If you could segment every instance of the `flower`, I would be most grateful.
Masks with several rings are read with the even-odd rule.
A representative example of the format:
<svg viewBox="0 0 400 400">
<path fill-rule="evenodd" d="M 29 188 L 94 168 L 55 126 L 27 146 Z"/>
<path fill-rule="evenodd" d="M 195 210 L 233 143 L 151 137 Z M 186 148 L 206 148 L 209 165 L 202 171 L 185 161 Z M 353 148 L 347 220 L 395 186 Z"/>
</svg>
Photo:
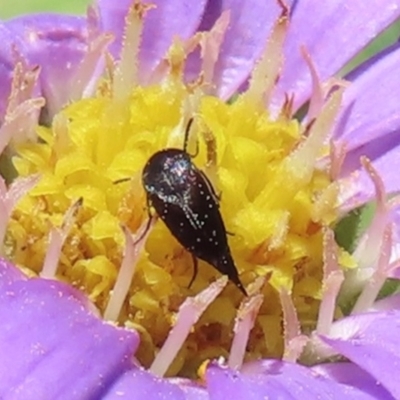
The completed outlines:
<svg viewBox="0 0 400 400">
<path fill-rule="evenodd" d="M 72 396 L 111 398 L 134 387 L 161 397 L 167 392 L 179 397 L 219 398 L 234 390 L 236 395 L 260 396 L 290 393 L 300 399 L 305 390 L 318 396 L 331 391 L 367 399 L 369 394 L 388 398 L 400 396 L 398 385 L 389 378 L 398 364 L 398 320 L 395 295 L 385 298 L 385 311 L 372 311 L 383 304 L 375 301 L 387 277 L 396 277 L 396 197 L 386 201 L 386 194 L 396 193 L 398 180 L 386 168 L 397 148 L 397 139 L 390 139 L 377 148 L 376 141 L 397 130 L 397 119 L 388 117 L 395 103 L 367 112 L 371 106 L 362 94 L 381 83 L 376 93 L 387 98 L 397 58 L 396 48 L 386 51 L 348 76 L 350 83 L 330 78 L 354 53 L 399 15 L 396 3 L 388 1 L 378 9 L 326 3 L 322 9 L 312 2 L 298 1 L 290 10 L 283 4 L 226 2 L 217 10 L 215 2 L 201 2 L 190 10 L 181 2 L 159 3 L 154 11 L 141 3 L 112 5 L 106 0 L 99 2 L 100 20 L 90 13 L 98 37 L 107 38 L 100 30 L 112 27 L 118 39 L 119 18 L 127 13 L 125 39 L 111 48 L 115 64 L 102 51 L 108 39 L 103 39 L 91 66 L 105 64 L 110 79 L 99 81 L 96 93 L 75 101 L 55 114 L 50 127 L 40 126 L 37 131 L 41 141 L 16 144 L 14 162 L 19 177 L 8 191 L 2 184 L 5 253 L 28 273 L 65 281 L 85 292 L 107 320 L 114 320 L 140 333 L 140 344 L 135 356 L 144 369 L 128 358 L 139 342 L 133 330 L 112 327 L 93 316 L 86 299 L 59 281 L 28 280 L 4 263 L 4 314 L 8 317 L 6 337 L 21 337 L 21 357 L 16 359 L 15 370 L 35 380 L 43 398 L 56 396 L 41 378 L 54 376 L 46 365 L 53 353 L 55 366 L 64 358 L 58 329 L 48 339 L 40 327 L 33 335 L 17 335 L 30 319 L 54 320 L 56 327 L 81 336 L 87 347 L 76 348 L 76 359 L 84 358 L 81 371 L 63 363 L 58 372 L 75 386 Z M 235 286 L 218 277 L 218 272 L 202 262 L 192 289 L 187 288 L 191 257 L 159 221 L 147 229 L 146 195 L 140 183 L 140 171 L 152 153 L 166 147 L 181 147 L 187 121 L 194 115 L 190 136 L 198 137 L 199 154 L 194 160 L 222 194 L 220 206 L 226 226 L 236 234 L 229 240 L 235 262 L 250 296 L 245 300 Z M 346 211 L 377 198 L 375 219 L 351 253 L 336 245 L 331 228 Z M 164 380 L 152 375 L 195 375 L 202 361 L 229 355 L 228 364 L 213 361 L 198 372 L 208 386 L 180 378 Z M 342 354 L 349 362 L 306 367 L 293 362 L 322 363 Z M 101 368 L 86 378 L 79 372 L 87 369 L 88 353 Z M 152 44 L 145 38 L 158 32 L 153 27 L 173 27 Z M 316 26 L 307 26 L 310 10 L 318 9 Z M 80 88 L 93 85 L 97 72 L 78 83 Z M 13 322 L 11 300 L 21 315 L 21 325 Z M 329 28 L 335 33 L 316 42 L 315 35 Z M 305 118 L 292 118 L 309 99 Z M 25 393 L 24 385 L 8 387 L 5 379 L 4 390 Z M 112 342 L 120 342 L 109 362 L 105 362 Z M 40 90 L 44 93 L 52 75 L 41 77 Z M 358 37 L 348 38 L 348 26 L 358 26 Z M 32 364 L 18 362 L 29 348 Z M 44 366 L 42 371 L 25 372 L 38 361 Z M 350 307 L 351 316 L 339 318 L 344 305 Z M 269 23 L 254 27 L 255 14 Z M 44 54 L 46 46 L 38 52 L 23 48 L 23 54 Z M 32 127 L 20 114 L 14 121 Z M 184 25 L 177 10 L 189 16 Z M 236 91 L 241 93 L 236 99 L 226 102 Z M 66 346 L 76 346 L 76 341 L 64 340 Z M 349 379 L 344 371 L 352 371 L 355 379 Z M 64 101 L 52 103 L 57 111 Z M 130 182 L 114 183 L 129 176 Z M 346 150 L 338 139 L 346 138 Z M 93 334 L 99 341 L 86 340 Z M 143 27 L 142 47 L 138 47 Z M 54 316 L 55 304 L 61 312 Z M 182 38 L 172 37 L 182 31 Z M 103 378 L 94 383 L 95 375 Z"/>
</svg>

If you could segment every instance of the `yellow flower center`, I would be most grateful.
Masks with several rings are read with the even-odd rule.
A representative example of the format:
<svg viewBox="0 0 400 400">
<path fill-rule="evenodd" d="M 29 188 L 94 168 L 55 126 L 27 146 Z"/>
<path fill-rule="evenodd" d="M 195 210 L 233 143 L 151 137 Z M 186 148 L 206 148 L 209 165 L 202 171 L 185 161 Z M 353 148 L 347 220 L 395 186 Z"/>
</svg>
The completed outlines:
<svg viewBox="0 0 400 400">
<path fill-rule="evenodd" d="M 122 261 L 124 241 L 120 225 L 124 224 L 134 233 L 147 217 L 145 193 L 141 183 L 141 170 L 151 154 L 167 147 L 172 139 L 177 147 L 183 146 L 183 129 L 175 138 L 171 136 L 180 122 L 183 103 L 190 94 L 184 86 L 167 85 L 135 88 L 128 100 L 119 102 L 106 95 L 72 104 L 55 118 L 52 128 L 39 128 L 41 142 L 20 147 L 14 161 L 20 177 L 39 172 L 42 176 L 40 183 L 20 202 L 14 213 L 8 232 L 13 244 L 12 257 L 15 262 L 37 273 L 41 271 L 47 249 L 50 225 L 59 226 L 70 204 L 83 197 L 83 204 L 63 248 L 57 277 L 84 291 L 103 313 Z M 283 348 L 280 304 L 277 289 L 283 286 L 290 290 L 300 318 L 307 330 L 314 326 L 317 314 L 322 275 L 322 227 L 331 221 L 334 202 L 329 203 L 322 217 L 316 210 L 316 201 L 331 184 L 326 173 L 315 170 L 310 179 L 301 179 L 286 166 L 291 155 L 304 139 L 296 120 L 272 121 L 266 112 L 261 112 L 243 96 L 229 105 L 214 97 L 204 96 L 200 102 L 197 130 L 199 153 L 193 161 L 198 167 L 208 171 L 217 192 L 221 194 L 221 212 L 228 231 L 233 233 L 228 240 L 243 284 L 248 285 L 257 277 L 271 275 L 263 290 L 265 298 L 248 346 L 248 358 L 280 356 Z M 204 262 L 199 261 L 199 273 L 191 289 L 187 288 L 193 269 L 191 255 L 180 246 L 162 222 L 158 220 L 147 241 L 118 322 L 136 328 L 141 334 L 141 347 L 137 358 L 147 366 L 170 331 L 178 307 L 187 296 L 199 292 L 220 275 L 216 270 Z M 174 374 L 195 369 L 204 359 L 226 355 L 230 345 L 235 312 L 243 294 L 231 283 L 200 319 L 170 371 Z M 202 137 L 202 131 L 215 140 L 215 166 L 207 165 L 207 147 Z M 115 184 L 116 179 L 132 177 L 130 182 Z"/>
</svg>

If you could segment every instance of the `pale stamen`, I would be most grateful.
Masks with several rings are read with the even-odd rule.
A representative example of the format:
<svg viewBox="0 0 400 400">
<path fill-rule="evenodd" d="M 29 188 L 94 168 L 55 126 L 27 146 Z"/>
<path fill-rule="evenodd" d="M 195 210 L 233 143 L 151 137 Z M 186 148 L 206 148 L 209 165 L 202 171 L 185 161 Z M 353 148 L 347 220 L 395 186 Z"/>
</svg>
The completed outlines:
<svg viewBox="0 0 400 400">
<path fill-rule="evenodd" d="M 13 73 L 13 77 L 11 85 L 11 90 L 7 105 L 7 109 L 6 113 L 10 113 L 14 111 L 19 104 L 28 99 L 33 97 L 34 89 L 40 73 L 40 67 L 29 68 L 24 60 L 21 55 L 17 54 L 16 57 L 17 61 Z"/>
<path fill-rule="evenodd" d="M 51 279 L 55 279 L 57 269 L 60 258 L 63 245 L 72 227 L 75 222 L 75 218 L 78 211 L 81 207 L 83 203 L 83 199 L 79 198 L 74 204 L 72 204 L 66 213 L 61 228 L 54 227 L 50 230 L 49 239 L 49 244 L 42 270 L 40 274 L 41 278 Z"/>
<path fill-rule="evenodd" d="M 45 99 L 41 97 L 38 98 L 27 100 L 21 104 L 11 113 L 6 115 L 5 120 L 0 129 L 0 154 L 2 153 L 11 140 L 17 138 L 19 140 L 25 135 L 29 136 L 29 132 L 33 132 L 37 124 L 37 120 L 40 110 L 45 104 Z"/>
<path fill-rule="evenodd" d="M 259 104 L 260 108 L 264 111 L 266 105 L 269 105 L 272 93 L 279 76 L 283 63 L 283 46 L 287 33 L 289 22 L 289 10 L 285 5 L 281 4 L 282 8 L 282 12 L 273 28 L 262 57 L 255 67 L 252 74 L 247 92 L 244 94 L 252 104 Z"/>
<path fill-rule="evenodd" d="M 309 183 L 314 173 L 316 161 L 319 156 L 326 137 L 331 128 L 336 117 L 340 106 L 344 88 L 340 88 L 336 92 L 332 94 L 321 112 L 311 127 L 308 136 L 305 140 L 287 159 L 285 167 L 289 174 L 298 181 L 299 184 L 305 184 Z"/>
<path fill-rule="evenodd" d="M 179 81 L 176 76 L 175 72 L 178 71 L 179 77 L 183 77 L 184 62 L 187 56 L 197 48 L 201 39 L 201 33 L 197 33 L 183 43 L 182 42 L 179 37 L 174 37 L 172 46 L 169 49 L 166 57 L 161 60 L 151 73 L 147 81 L 148 84 L 155 84 L 164 81 L 164 78 L 169 74 L 168 79 L 174 78 L 179 84 L 182 84 L 182 80 Z"/>
<path fill-rule="evenodd" d="M 284 341 L 284 353 L 282 358 L 287 361 L 294 362 L 299 358 L 308 340 L 306 336 L 301 334 L 301 329 L 296 310 L 291 297 L 288 291 L 282 287 L 279 292 L 280 299 L 283 313 Z"/>
<path fill-rule="evenodd" d="M 2 248 L 5 237 L 7 225 L 10 218 L 13 210 L 19 200 L 37 184 L 40 178 L 40 175 L 32 175 L 26 178 L 21 178 L 17 179 L 13 182 L 8 190 L 4 179 L 0 175 L 0 242 Z M 3 252 L 3 249 L 0 250 Z"/>
<path fill-rule="evenodd" d="M 196 296 L 187 298 L 180 307 L 176 318 L 176 322 L 174 326 L 171 330 L 164 344 L 157 355 L 150 368 L 150 372 L 159 376 L 163 376 L 175 358 L 178 352 L 195 324 L 206 309 L 222 291 L 228 282 L 227 276 L 223 276 Z"/>
<path fill-rule="evenodd" d="M 62 155 L 66 148 L 70 145 L 71 141 L 69 134 L 69 122 L 68 118 L 65 114 L 59 113 L 54 116 L 52 123 L 52 137 L 48 140 L 53 140 L 53 161 L 55 165 L 56 161 Z"/>
<path fill-rule="evenodd" d="M 237 312 L 234 329 L 234 337 L 230 351 L 228 362 L 228 366 L 231 368 L 238 369 L 242 366 L 247 345 L 249 338 L 250 332 L 254 326 L 255 321 L 259 310 L 265 297 L 261 294 L 257 294 L 243 300 Z"/>
<path fill-rule="evenodd" d="M 104 313 L 104 319 L 113 321 L 117 320 L 128 292 L 131 285 L 136 266 L 149 234 L 156 220 L 155 218 L 151 218 L 150 225 L 148 220 L 144 221 L 140 227 L 135 237 L 137 241 L 134 240 L 130 232 L 126 227 L 122 226 L 122 228 L 125 238 L 125 249 L 124 256 L 116 281 L 115 285 L 111 293 L 110 298 Z"/>
<path fill-rule="evenodd" d="M 353 308 L 351 314 L 356 314 L 365 311 L 372 306 L 385 282 L 388 276 L 390 267 L 390 261 L 392 245 L 392 224 L 388 224 L 385 229 L 382 239 L 382 243 L 380 247 L 380 254 L 377 267 L 371 277 L 365 285 Z"/>
<path fill-rule="evenodd" d="M 70 97 L 70 101 L 76 101 L 84 97 L 89 97 L 93 95 L 95 87 L 96 79 L 93 80 L 93 77 L 97 78 L 94 74 L 94 72 L 101 61 L 106 49 L 112 40 L 112 35 L 102 34 L 89 42 L 87 51 L 85 53 L 83 58 L 80 63 L 72 80 L 71 79 L 72 85 Z"/>
<path fill-rule="evenodd" d="M 348 86 L 347 82 L 345 81 L 333 78 L 329 79 L 326 83 L 321 83 L 320 79 L 315 66 L 310 55 L 305 47 L 301 45 L 301 53 L 309 69 L 311 77 L 312 85 L 312 92 L 308 111 L 307 116 L 307 120 L 310 121 L 314 120 L 320 112 L 323 106 L 325 99 L 334 88 L 338 87 L 342 87 L 344 88 Z"/>
<path fill-rule="evenodd" d="M 144 4 L 136 0 L 130 7 L 125 20 L 125 30 L 120 59 L 115 71 L 113 92 L 116 99 L 124 99 L 128 97 L 132 90 L 138 83 L 138 60 L 144 18 L 147 11 L 155 6 Z"/>
<path fill-rule="evenodd" d="M 317 326 L 316 330 L 318 334 L 328 334 L 330 330 L 333 321 L 336 304 L 336 300 L 341 286 L 344 279 L 344 273 L 339 269 L 338 260 L 338 249 L 334 238 L 334 234 L 331 229 L 327 228 L 324 235 L 324 272 L 322 292 L 322 299 L 319 310 Z"/>
<path fill-rule="evenodd" d="M 166 82 L 167 85 L 170 84 L 181 86 L 183 77 L 184 69 L 184 65 L 187 53 L 187 51 L 183 42 L 179 37 L 175 37 L 172 45 L 168 52 L 167 59 L 167 64 L 169 72 L 168 78 L 169 78 Z"/>
<path fill-rule="evenodd" d="M 370 267 L 375 264 L 379 254 L 379 249 L 382 237 L 387 221 L 387 210 L 385 190 L 384 183 L 372 164 L 366 157 L 361 157 L 361 163 L 369 175 L 375 187 L 376 211 L 372 223 L 358 245 L 353 255 L 353 256 L 358 262 L 359 267 L 362 268 Z"/>
<path fill-rule="evenodd" d="M 346 273 L 346 278 L 341 289 L 341 302 L 346 301 L 360 291 L 366 281 L 370 279 L 376 268 L 379 256 L 382 239 L 388 220 L 388 207 L 385 196 L 385 188 L 382 180 L 370 161 L 365 157 L 361 157 L 361 163 L 367 172 L 375 187 L 376 211 L 372 221 L 369 227 L 360 240 L 352 257 L 357 261 L 358 266 L 356 269 L 350 270 Z"/>
<path fill-rule="evenodd" d="M 220 48 L 229 25 L 230 19 L 230 11 L 224 11 L 215 23 L 211 30 L 207 32 L 201 33 L 201 42 L 200 40 L 201 47 L 202 65 L 202 69 L 204 81 L 208 84 L 212 83 L 213 79 L 215 65 L 218 59 L 219 55 Z"/>
<path fill-rule="evenodd" d="M 307 120 L 311 121 L 316 118 L 322 108 L 324 101 L 324 91 L 321 82 L 314 64 L 312 60 L 310 55 L 304 45 L 300 49 L 303 58 L 307 65 L 311 76 L 312 88 L 312 92 L 308 111 L 307 116 Z"/>
<path fill-rule="evenodd" d="M 330 170 L 329 170 L 331 181 L 335 181 L 339 178 L 341 170 L 346 154 L 346 147 L 345 143 L 341 142 L 341 143 L 336 142 L 331 138 L 329 149 L 330 153 L 329 155 L 330 161 Z"/>
</svg>

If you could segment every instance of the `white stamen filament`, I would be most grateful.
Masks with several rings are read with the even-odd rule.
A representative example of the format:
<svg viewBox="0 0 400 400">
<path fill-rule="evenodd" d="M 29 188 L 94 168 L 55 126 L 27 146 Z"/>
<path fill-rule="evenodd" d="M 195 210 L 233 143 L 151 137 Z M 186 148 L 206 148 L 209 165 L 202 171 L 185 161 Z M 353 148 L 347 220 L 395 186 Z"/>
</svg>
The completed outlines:
<svg viewBox="0 0 400 400">
<path fill-rule="evenodd" d="M 282 359 L 291 362 L 296 362 L 309 340 L 307 336 L 301 334 L 300 322 L 299 322 L 296 310 L 291 297 L 287 290 L 282 287 L 279 292 L 280 299 L 283 312 L 284 340 L 284 353 Z"/>
<path fill-rule="evenodd" d="M 158 353 L 150 368 L 150 372 L 159 376 L 163 376 L 175 358 L 194 325 L 207 308 L 221 292 L 227 284 L 228 280 L 226 276 L 222 276 L 222 277 L 202 291 L 197 296 L 187 298 L 180 307 L 176 318 L 176 322 L 174 326 L 171 330 L 164 344 Z"/>
<path fill-rule="evenodd" d="M 88 49 L 84 55 L 84 57 L 80 63 L 72 80 L 71 79 L 72 87 L 70 93 L 70 101 L 76 101 L 84 97 L 92 97 L 95 87 L 96 80 L 93 80 L 93 74 L 99 64 L 104 56 L 105 50 L 112 40 L 112 35 L 103 34 L 89 42 Z"/>
<path fill-rule="evenodd" d="M 269 105 L 272 93 L 279 76 L 283 61 L 283 46 L 287 33 L 289 22 L 289 11 L 285 5 L 281 4 L 282 8 L 282 13 L 273 28 L 262 57 L 255 67 L 251 77 L 248 91 L 244 95 L 252 102 L 256 104 L 259 103 L 261 108 L 264 108 Z"/>
<path fill-rule="evenodd" d="M 50 279 L 55 279 L 57 269 L 60 258 L 63 245 L 75 221 L 75 216 L 80 207 L 82 206 L 83 201 L 82 197 L 70 206 L 70 207 L 66 213 L 61 228 L 56 227 L 52 227 L 50 231 L 49 238 L 49 245 L 46 254 L 42 270 L 40 274 L 41 278 Z"/>
<path fill-rule="evenodd" d="M 316 118 L 320 111 L 323 105 L 324 101 L 324 93 L 322 85 L 316 69 L 311 57 L 305 46 L 301 46 L 300 50 L 303 58 L 307 65 L 311 76 L 312 88 L 312 92 L 308 111 L 307 116 L 307 121 L 311 121 Z"/>
<path fill-rule="evenodd" d="M 331 181 L 335 181 L 339 179 L 340 174 L 342 167 L 346 154 L 346 144 L 342 142 L 337 142 L 331 139 L 329 148 L 330 154 L 329 153 L 330 163 L 330 172 L 329 170 Z"/>
<path fill-rule="evenodd" d="M 30 137 L 30 132 L 34 130 L 37 124 L 37 118 L 41 108 L 45 105 L 45 99 L 41 97 L 37 98 L 26 100 L 20 104 L 10 113 L 6 114 L 4 122 L 0 129 L 0 155 L 12 139 L 16 139 L 20 140 L 25 137 Z"/>
<path fill-rule="evenodd" d="M 104 313 L 104 320 L 116 321 L 117 320 L 128 292 L 131 285 L 136 266 L 140 256 L 141 252 L 144 247 L 147 238 L 155 222 L 155 218 L 151 218 L 150 225 L 148 220 L 144 221 L 134 238 L 140 238 L 140 240 L 135 243 L 130 232 L 126 227 L 122 226 L 122 228 L 125 238 L 125 247 L 124 256 L 115 284 L 110 296 L 110 298 Z"/>
<path fill-rule="evenodd" d="M 11 216 L 13 210 L 19 200 L 30 190 L 39 182 L 40 176 L 36 174 L 30 176 L 26 178 L 20 178 L 14 181 L 8 190 L 4 179 L 0 175 L 0 232 L 1 254 L 3 251 L 2 246 L 4 241 L 8 222 Z"/>
<path fill-rule="evenodd" d="M 213 80 L 214 70 L 216 64 L 219 56 L 219 51 L 229 25 L 230 19 L 230 10 L 223 12 L 209 32 L 202 32 L 201 45 L 202 68 L 204 80 L 207 84 L 211 84 Z"/>
<path fill-rule="evenodd" d="M 16 63 L 13 73 L 10 97 L 8 98 L 6 114 L 10 114 L 24 101 L 28 99 L 33 97 L 33 93 L 40 71 L 40 67 L 29 68 L 24 60 L 20 54 L 16 57 L 21 60 Z"/>
<path fill-rule="evenodd" d="M 234 337 L 230 351 L 228 362 L 228 367 L 239 370 L 243 363 L 246 348 L 249 338 L 249 334 L 253 327 L 260 308 L 263 302 L 264 296 L 261 294 L 257 294 L 243 300 L 237 313 L 234 329 Z"/>
<path fill-rule="evenodd" d="M 119 99 L 125 99 L 138 82 L 138 60 L 141 38 L 143 27 L 144 16 L 147 11 L 153 7 L 152 5 L 144 4 L 140 2 L 134 1 L 130 7 L 125 20 L 125 29 L 121 52 L 120 56 L 120 60 L 116 69 L 114 77 L 114 98 Z"/>
<path fill-rule="evenodd" d="M 365 233 L 353 255 L 353 256 L 358 262 L 359 269 L 365 268 L 369 268 L 375 264 L 379 256 L 379 250 L 382 238 L 387 222 L 387 208 L 384 183 L 370 161 L 365 157 L 361 157 L 361 163 L 369 175 L 375 187 L 376 211 L 372 222 L 366 233 Z"/>
<path fill-rule="evenodd" d="M 380 249 L 380 254 L 377 267 L 372 276 L 367 282 L 363 289 L 354 306 L 351 313 L 353 315 L 367 310 L 372 306 L 385 282 L 388 276 L 390 266 L 389 264 L 391 255 L 392 243 L 392 224 L 388 224 L 386 227 L 384 232 Z"/>
<path fill-rule="evenodd" d="M 285 166 L 288 173 L 296 179 L 299 183 L 306 184 L 310 181 L 314 173 L 316 161 L 320 153 L 327 135 L 337 115 L 341 102 L 343 92 L 344 88 L 340 88 L 334 93 L 331 96 L 310 129 L 309 135 L 305 140 L 288 158 Z"/>
<path fill-rule="evenodd" d="M 285 345 L 287 345 L 290 340 L 300 335 L 301 331 L 300 324 L 297 315 L 296 309 L 294 305 L 291 297 L 289 293 L 285 288 L 281 288 L 279 292 L 283 314 L 284 329 L 284 333 Z"/>
<path fill-rule="evenodd" d="M 326 228 L 324 238 L 324 273 L 322 293 L 322 299 L 319 310 L 317 326 L 316 330 L 318 334 L 328 334 L 333 321 L 337 297 L 344 278 L 343 272 L 339 269 L 337 257 L 337 246 L 335 242 L 333 230 Z"/>
</svg>

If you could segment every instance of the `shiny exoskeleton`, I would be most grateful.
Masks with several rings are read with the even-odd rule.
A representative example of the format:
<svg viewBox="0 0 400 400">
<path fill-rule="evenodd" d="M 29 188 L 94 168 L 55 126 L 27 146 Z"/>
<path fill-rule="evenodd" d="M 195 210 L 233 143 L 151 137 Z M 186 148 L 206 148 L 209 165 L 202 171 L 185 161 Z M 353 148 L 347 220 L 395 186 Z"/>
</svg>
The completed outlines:
<svg viewBox="0 0 400 400">
<path fill-rule="evenodd" d="M 192 254 L 194 263 L 194 274 L 189 287 L 195 279 L 197 272 L 197 261 L 196 257 L 207 262 L 213 266 L 220 272 L 225 275 L 246 295 L 246 291 L 240 280 L 228 245 L 226 229 L 220 212 L 218 199 L 208 178 L 194 165 L 189 154 L 184 150 L 173 148 L 168 148 L 155 153 L 148 161 L 144 168 L 142 178 L 149 205 L 153 207 L 175 238 L 179 241 L 182 246 Z"/>
</svg>

